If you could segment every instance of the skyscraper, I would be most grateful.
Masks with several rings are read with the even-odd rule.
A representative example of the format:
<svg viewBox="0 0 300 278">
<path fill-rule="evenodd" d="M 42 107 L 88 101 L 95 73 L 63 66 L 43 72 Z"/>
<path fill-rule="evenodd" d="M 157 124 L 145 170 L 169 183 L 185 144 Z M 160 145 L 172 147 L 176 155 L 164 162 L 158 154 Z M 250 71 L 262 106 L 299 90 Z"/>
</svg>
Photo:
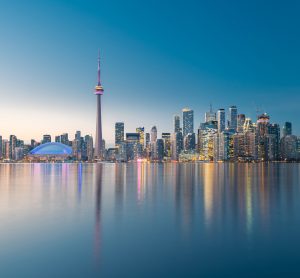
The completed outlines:
<svg viewBox="0 0 300 278">
<path fill-rule="evenodd" d="M 283 136 L 292 135 L 292 123 L 290 122 L 285 122 L 283 128 Z"/>
<path fill-rule="evenodd" d="M 290 160 L 295 160 L 298 158 L 297 151 L 297 137 L 293 135 L 287 135 L 282 138 L 280 143 L 281 155 L 282 159 L 285 160 L 289 161 Z"/>
<path fill-rule="evenodd" d="M 269 154 L 268 147 L 268 141 L 269 141 L 267 136 L 269 131 L 269 124 L 270 118 L 267 114 L 266 112 L 258 117 L 257 123 L 257 127 L 256 131 L 257 135 L 257 151 L 258 159 L 261 160 L 267 161 L 269 159 L 268 152 Z"/>
<path fill-rule="evenodd" d="M 156 143 L 157 137 L 157 130 L 156 126 L 153 126 L 151 129 L 151 143 Z"/>
<path fill-rule="evenodd" d="M 182 111 L 183 125 L 183 137 L 184 137 L 189 133 L 194 133 L 194 115 L 193 110 L 192 110 L 188 108 L 184 108 Z"/>
<path fill-rule="evenodd" d="M 177 132 L 172 135 L 171 152 L 172 160 L 178 160 L 180 152 L 182 151 L 183 147 L 183 141 L 182 132 Z"/>
<path fill-rule="evenodd" d="M 3 157 L 2 144 L 2 136 L 0 136 L 0 159 L 4 158 Z"/>
<path fill-rule="evenodd" d="M 115 125 L 115 145 L 118 146 L 122 143 L 124 142 L 124 123 L 122 122 L 116 122 Z"/>
<path fill-rule="evenodd" d="M 163 139 L 157 139 L 156 145 L 156 149 L 155 160 L 160 161 L 162 161 L 164 157 L 164 143 Z"/>
<path fill-rule="evenodd" d="M 42 144 L 51 142 L 51 135 L 47 134 L 45 135 L 43 135 Z"/>
<path fill-rule="evenodd" d="M 146 149 L 149 148 L 150 140 L 150 133 L 146 133 L 145 136 Z"/>
<path fill-rule="evenodd" d="M 188 133 L 184 138 L 184 150 L 187 151 L 191 151 L 195 150 L 196 141 L 195 137 L 195 133 Z"/>
<path fill-rule="evenodd" d="M 179 132 L 180 130 L 180 116 L 176 115 L 174 115 L 174 132 Z"/>
<path fill-rule="evenodd" d="M 212 105 L 210 105 L 210 111 L 205 113 L 205 122 L 209 122 L 216 121 L 216 113 L 214 112 L 213 111 Z"/>
<path fill-rule="evenodd" d="M 225 129 L 225 110 L 223 109 L 219 109 L 217 113 L 218 128 L 218 132 L 220 133 L 224 131 Z"/>
<path fill-rule="evenodd" d="M 235 132 L 237 131 L 238 119 L 237 111 L 237 107 L 235 106 L 231 106 L 229 109 L 229 129 Z"/>
<path fill-rule="evenodd" d="M 145 141 L 145 134 L 144 130 L 145 131 L 144 127 L 138 127 L 137 129 L 136 127 L 136 132 L 139 133 L 140 137 L 140 142 L 139 142 L 142 147 L 142 149 L 144 149 Z"/>
<path fill-rule="evenodd" d="M 134 160 L 138 159 L 141 155 L 141 147 L 139 143 L 139 133 L 126 133 L 126 142 L 127 156 L 127 160 Z"/>
<path fill-rule="evenodd" d="M 93 140 L 92 136 L 88 135 L 85 136 L 86 150 L 87 160 L 90 161 L 94 160 L 93 159 Z"/>
<path fill-rule="evenodd" d="M 55 142 L 60 143 L 61 141 L 61 136 L 55 136 Z"/>
<path fill-rule="evenodd" d="M 240 114 L 238 115 L 237 124 L 237 132 L 243 132 L 243 129 L 246 118 L 245 114 Z"/>
<path fill-rule="evenodd" d="M 16 147 L 17 143 L 17 137 L 14 135 L 10 135 L 9 144 L 9 159 L 15 160 L 13 159 L 15 159 L 15 149 L 17 146 Z"/>
<path fill-rule="evenodd" d="M 59 141 L 63 144 L 67 145 L 71 144 L 69 143 L 68 134 L 68 133 L 65 133 L 60 136 L 61 138 L 60 137 L 61 141 Z"/>
<path fill-rule="evenodd" d="M 100 73 L 100 53 L 99 51 L 98 60 L 98 80 L 97 84 L 95 88 L 95 94 L 97 98 L 97 106 L 96 125 L 96 133 L 95 146 L 95 150 L 94 157 L 98 159 L 102 159 L 103 155 L 103 150 L 102 131 L 102 127 L 101 108 L 101 97 L 103 94 L 104 90 L 101 84 Z"/>
<path fill-rule="evenodd" d="M 164 154 L 166 157 L 170 157 L 171 155 L 171 134 L 169 133 L 162 133 L 162 137 L 164 144 Z"/>
<path fill-rule="evenodd" d="M 271 157 L 271 160 L 279 160 L 280 158 L 280 128 L 279 124 L 269 124 L 268 128 L 269 140 L 268 149 L 269 147 L 269 160 Z"/>
<path fill-rule="evenodd" d="M 78 140 L 82 139 L 81 138 L 81 131 L 76 131 L 75 135 L 75 139 Z"/>
</svg>

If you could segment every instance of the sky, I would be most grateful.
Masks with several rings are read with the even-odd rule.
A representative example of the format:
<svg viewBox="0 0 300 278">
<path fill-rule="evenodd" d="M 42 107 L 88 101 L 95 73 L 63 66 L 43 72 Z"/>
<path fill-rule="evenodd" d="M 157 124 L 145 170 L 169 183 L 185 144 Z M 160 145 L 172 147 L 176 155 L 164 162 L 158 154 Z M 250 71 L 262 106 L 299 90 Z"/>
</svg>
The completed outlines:
<svg viewBox="0 0 300 278">
<path fill-rule="evenodd" d="M 172 131 L 173 114 L 180 114 L 183 107 L 194 109 L 196 129 L 203 120 L 211 102 L 215 110 L 223 107 L 228 111 L 229 106 L 236 105 L 239 111 L 255 120 L 257 111 L 270 113 L 271 121 L 282 125 L 286 121 L 292 121 L 295 134 L 300 135 L 299 103 L 300 99 L 300 30 L 300 1 L 213 0 L 209 1 L 172 1 L 72 0 L 0 0 L 0 134 L 6 138 L 12 133 L 27 141 L 33 138 L 40 140 L 44 134 L 58 135 L 67 131 L 73 139 L 76 130 L 81 130 L 83 134 L 95 134 L 96 98 L 93 92 L 97 79 L 97 62 L 98 48 L 101 53 L 101 80 L 105 90 L 102 100 L 103 135 L 109 145 L 114 142 L 114 123 L 122 120 L 125 124 L 125 132 L 134 132 L 136 127 L 144 126 L 147 132 L 156 124 L 159 133 Z"/>
</svg>

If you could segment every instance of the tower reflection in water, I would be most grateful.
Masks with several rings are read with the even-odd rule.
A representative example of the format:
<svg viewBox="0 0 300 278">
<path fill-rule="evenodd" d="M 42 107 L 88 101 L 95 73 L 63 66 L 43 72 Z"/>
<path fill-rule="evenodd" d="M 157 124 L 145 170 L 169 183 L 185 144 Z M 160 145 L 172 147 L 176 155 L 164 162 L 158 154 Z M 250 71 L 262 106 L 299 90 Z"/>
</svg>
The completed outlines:
<svg viewBox="0 0 300 278">
<path fill-rule="evenodd" d="M 102 192 L 102 179 L 103 165 L 100 163 L 96 163 L 98 164 L 94 164 L 95 178 L 95 229 L 95 233 L 94 246 L 95 258 L 98 263 L 100 258 L 101 242 L 101 212 Z"/>
</svg>

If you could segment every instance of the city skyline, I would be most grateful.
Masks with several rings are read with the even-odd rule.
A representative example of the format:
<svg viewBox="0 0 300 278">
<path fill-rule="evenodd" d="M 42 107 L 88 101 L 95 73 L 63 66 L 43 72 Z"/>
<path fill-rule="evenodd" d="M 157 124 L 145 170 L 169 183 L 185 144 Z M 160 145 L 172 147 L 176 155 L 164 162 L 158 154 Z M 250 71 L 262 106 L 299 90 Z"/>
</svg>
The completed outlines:
<svg viewBox="0 0 300 278">
<path fill-rule="evenodd" d="M 221 0 L 213 4 L 199 1 L 186 1 L 184 11 L 180 2 L 174 2 L 170 14 L 168 1 L 148 3 L 145 10 L 133 1 L 125 4 L 120 1 L 109 3 L 102 1 L 79 1 L 71 4 L 67 1 L 44 1 L 40 3 L 33 1 L 11 1 L 2 6 L 0 13 L 0 29 L 2 36 L 0 51 L 1 64 L 0 71 L 2 78 L 0 85 L 1 104 L 0 115 L 1 119 L 0 134 L 7 137 L 12 133 L 28 141 L 33 137 L 37 139 L 47 132 L 53 135 L 65 132 L 72 134 L 78 129 L 95 137 L 94 128 L 95 102 L 91 92 L 95 83 L 95 59 L 97 48 L 101 48 L 103 79 L 107 94 L 103 100 L 103 134 L 108 144 L 113 144 L 114 122 L 126 121 L 126 129 L 133 131 L 142 124 L 147 130 L 156 124 L 158 129 L 168 132 L 171 126 L 169 120 L 184 107 L 188 106 L 195 111 L 195 128 L 201 121 L 211 102 L 216 109 L 234 105 L 254 120 L 257 108 L 272 115 L 272 120 L 282 126 L 285 121 L 293 122 L 295 133 L 300 134 L 300 123 L 298 119 L 298 104 L 300 100 L 298 70 L 300 59 L 298 52 L 300 46 L 297 11 L 299 3 L 283 6 L 272 1 L 270 5 L 256 1 L 234 1 L 226 6 Z M 154 14 L 157 21 L 152 20 Z"/>
</svg>

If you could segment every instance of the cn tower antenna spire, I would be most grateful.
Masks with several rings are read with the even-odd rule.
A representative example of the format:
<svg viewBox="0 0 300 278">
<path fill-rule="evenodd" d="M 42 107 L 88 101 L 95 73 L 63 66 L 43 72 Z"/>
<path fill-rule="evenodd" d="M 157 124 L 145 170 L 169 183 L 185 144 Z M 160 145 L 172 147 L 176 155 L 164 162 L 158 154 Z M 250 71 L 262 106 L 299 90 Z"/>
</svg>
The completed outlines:
<svg viewBox="0 0 300 278">
<path fill-rule="evenodd" d="M 101 86 L 100 71 L 100 49 L 98 49 L 98 86 Z"/>
</svg>

